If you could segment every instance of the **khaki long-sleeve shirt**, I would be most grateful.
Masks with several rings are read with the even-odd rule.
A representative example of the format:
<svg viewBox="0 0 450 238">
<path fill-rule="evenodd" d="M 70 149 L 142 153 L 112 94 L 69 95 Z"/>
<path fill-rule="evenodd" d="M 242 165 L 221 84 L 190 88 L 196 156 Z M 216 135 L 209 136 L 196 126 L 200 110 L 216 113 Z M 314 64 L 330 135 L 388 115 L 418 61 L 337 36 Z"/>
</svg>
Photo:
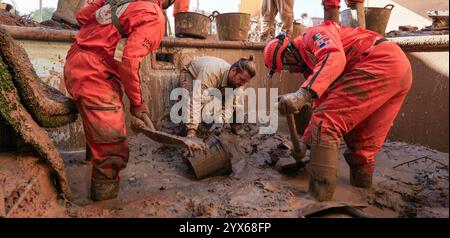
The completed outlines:
<svg viewBox="0 0 450 238">
<path fill-rule="evenodd" d="M 231 88 L 228 83 L 228 75 L 231 65 L 224 60 L 216 57 L 207 56 L 203 56 L 195 59 L 190 62 L 185 68 L 192 76 L 194 80 L 200 80 L 201 84 L 201 89 L 202 91 L 211 89 L 215 88 L 220 90 L 222 94 L 222 99 L 225 101 L 222 101 L 223 105 L 228 105 L 229 102 L 233 105 L 232 109 L 224 107 L 222 113 L 224 122 L 227 122 L 232 116 L 234 110 L 238 107 L 243 107 L 243 100 L 241 99 L 243 90 L 240 87 L 235 97 L 229 97 L 225 98 L 225 88 Z M 204 108 L 205 104 L 210 101 L 210 97 L 201 97 L 202 108 Z M 208 110 L 210 108 L 205 108 Z M 192 88 L 190 91 L 192 92 Z"/>
</svg>

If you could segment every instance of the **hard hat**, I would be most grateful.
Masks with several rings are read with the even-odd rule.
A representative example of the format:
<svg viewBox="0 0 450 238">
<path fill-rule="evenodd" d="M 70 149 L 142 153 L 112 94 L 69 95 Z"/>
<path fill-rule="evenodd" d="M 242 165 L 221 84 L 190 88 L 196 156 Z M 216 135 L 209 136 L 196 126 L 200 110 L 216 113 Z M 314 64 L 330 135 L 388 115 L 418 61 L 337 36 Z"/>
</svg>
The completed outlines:
<svg viewBox="0 0 450 238">
<path fill-rule="evenodd" d="M 271 76 L 276 72 L 280 72 L 283 68 L 283 64 L 282 59 L 283 53 L 290 44 L 289 37 L 283 32 L 276 37 L 276 38 L 272 40 L 265 46 L 263 56 L 264 54 L 264 58 L 265 66 L 270 69 L 269 74 L 269 76 Z"/>
</svg>

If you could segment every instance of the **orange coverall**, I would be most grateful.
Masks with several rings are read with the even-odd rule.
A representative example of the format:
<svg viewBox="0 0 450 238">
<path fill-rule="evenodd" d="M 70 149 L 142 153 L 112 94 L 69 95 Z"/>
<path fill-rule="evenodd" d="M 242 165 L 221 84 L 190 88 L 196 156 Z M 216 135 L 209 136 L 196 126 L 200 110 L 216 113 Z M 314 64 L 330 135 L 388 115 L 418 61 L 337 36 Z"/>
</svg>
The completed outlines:
<svg viewBox="0 0 450 238">
<path fill-rule="evenodd" d="M 314 112 L 310 122 L 301 140 L 309 145 L 318 144 L 340 143 L 340 138 L 344 138 L 347 145 L 347 151 L 343 154 L 350 166 L 360 166 L 368 172 L 373 172 L 375 161 L 374 156 L 379 151 L 412 84 L 412 74 L 410 62 L 398 45 L 385 39 L 377 33 L 359 28 L 352 28 L 341 26 L 332 21 L 326 21 L 321 26 L 308 28 L 303 36 L 297 37 L 293 42 L 307 65 L 309 69 L 305 75 L 306 80 L 301 87 L 312 89 L 316 98 L 313 103 Z"/>
<path fill-rule="evenodd" d="M 114 54 L 117 43 L 122 37 L 115 26 L 111 23 L 111 7 L 103 0 L 98 0 L 88 4 L 77 13 L 77 20 L 81 27 L 72 46 L 67 55 L 64 70 L 66 88 L 74 100 L 82 118 L 87 144 L 87 158 L 92 160 L 95 173 L 101 175 L 106 179 L 119 179 L 119 171 L 125 168 L 129 155 L 129 150 L 126 138 L 125 119 L 125 114 L 122 100 L 123 88 L 131 103 L 130 108 L 132 114 L 148 110 L 142 95 L 139 71 L 141 59 L 159 46 L 164 33 L 165 20 L 159 0 L 155 0 L 155 2 L 143 1 L 130 2 L 118 8 L 117 15 L 121 25 L 128 37 L 121 62 L 114 61 Z"/>
<path fill-rule="evenodd" d="M 333 8 L 340 8 L 340 4 L 341 0 L 322 0 L 322 5 L 323 5 L 325 10 L 326 10 Z M 346 0 L 347 4 L 350 3 L 364 3 L 364 0 Z"/>
<path fill-rule="evenodd" d="M 175 15 L 177 13 L 184 12 L 188 12 L 189 10 L 190 0 L 176 0 L 174 3 L 173 15 Z"/>
</svg>

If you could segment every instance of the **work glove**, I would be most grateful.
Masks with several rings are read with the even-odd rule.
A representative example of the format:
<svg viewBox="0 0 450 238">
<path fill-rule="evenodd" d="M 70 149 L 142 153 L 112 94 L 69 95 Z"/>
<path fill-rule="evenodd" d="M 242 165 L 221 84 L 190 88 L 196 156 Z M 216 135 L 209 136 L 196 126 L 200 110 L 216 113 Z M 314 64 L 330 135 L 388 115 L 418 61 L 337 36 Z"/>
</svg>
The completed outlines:
<svg viewBox="0 0 450 238">
<path fill-rule="evenodd" d="M 278 108 L 279 112 L 283 115 L 291 114 L 292 113 L 296 113 L 304 106 L 312 101 L 312 96 L 311 92 L 307 89 L 301 87 L 298 91 L 280 96 L 278 102 Z"/>
</svg>

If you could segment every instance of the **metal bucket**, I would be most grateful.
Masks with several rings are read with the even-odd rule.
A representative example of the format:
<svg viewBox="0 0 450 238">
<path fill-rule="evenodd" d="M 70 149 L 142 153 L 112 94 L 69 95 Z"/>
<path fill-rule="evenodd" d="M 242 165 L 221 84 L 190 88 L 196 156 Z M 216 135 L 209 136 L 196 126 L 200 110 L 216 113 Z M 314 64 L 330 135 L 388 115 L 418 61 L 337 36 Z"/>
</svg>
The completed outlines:
<svg viewBox="0 0 450 238">
<path fill-rule="evenodd" d="M 302 24 L 296 21 L 294 21 L 293 25 L 293 29 L 292 38 L 295 38 L 302 35 L 305 31 L 306 27 Z"/>
<path fill-rule="evenodd" d="M 208 17 L 202 14 L 197 13 L 193 12 L 181 12 L 174 15 L 175 22 L 175 36 L 179 38 L 191 37 L 194 38 L 206 39 L 208 35 L 210 27 L 211 27 L 211 23 L 214 18 L 212 15 Z"/>
<path fill-rule="evenodd" d="M 248 41 L 248 35 L 250 28 L 250 14 L 244 13 L 227 13 L 221 14 L 217 11 L 214 11 L 213 14 L 216 19 L 216 23 L 218 34 L 220 40 L 239 41 Z"/>
<path fill-rule="evenodd" d="M 196 150 L 192 156 L 185 157 L 184 160 L 186 163 L 195 174 L 196 178 L 199 179 L 204 178 L 208 176 L 215 176 L 227 174 L 231 173 L 232 169 L 231 163 L 231 159 L 232 155 L 225 150 L 222 144 L 217 136 L 211 136 L 204 141 L 206 147 L 206 151 Z"/>
<path fill-rule="evenodd" d="M 384 8 L 368 7 L 365 8 L 365 12 L 366 28 L 370 30 L 374 31 L 380 34 L 384 34 L 385 33 L 390 16 L 391 12 L 394 7 L 395 6 L 391 4 L 387 4 Z M 356 17 L 356 13 L 352 14 L 352 9 L 347 9 L 341 12 L 341 24 L 345 26 L 354 27 L 358 25 Z"/>
</svg>

